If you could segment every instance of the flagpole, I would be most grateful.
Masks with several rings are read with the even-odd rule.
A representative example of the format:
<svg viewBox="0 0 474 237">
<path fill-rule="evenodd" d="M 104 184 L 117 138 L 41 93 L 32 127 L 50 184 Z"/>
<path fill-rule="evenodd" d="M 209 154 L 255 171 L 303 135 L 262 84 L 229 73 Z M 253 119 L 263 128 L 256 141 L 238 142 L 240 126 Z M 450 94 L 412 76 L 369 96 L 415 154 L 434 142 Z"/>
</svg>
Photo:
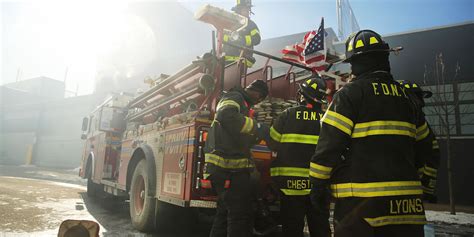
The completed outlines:
<svg viewBox="0 0 474 237">
<path fill-rule="evenodd" d="M 237 45 L 227 42 L 223 42 L 223 44 L 243 50 L 249 52 L 265 57 L 281 62 L 297 67 L 310 71 L 312 71 L 312 69 L 303 65 L 286 60 L 279 58 L 275 56 L 258 51 L 245 47 Z"/>
</svg>

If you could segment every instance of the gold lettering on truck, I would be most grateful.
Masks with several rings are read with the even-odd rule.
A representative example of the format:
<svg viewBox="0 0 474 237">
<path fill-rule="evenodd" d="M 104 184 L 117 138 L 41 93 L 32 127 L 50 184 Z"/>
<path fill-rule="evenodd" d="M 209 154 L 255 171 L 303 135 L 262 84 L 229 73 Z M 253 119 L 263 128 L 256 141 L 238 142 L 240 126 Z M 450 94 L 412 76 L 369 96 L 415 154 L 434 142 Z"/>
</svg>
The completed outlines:
<svg viewBox="0 0 474 237">
<path fill-rule="evenodd" d="M 183 130 L 183 131 L 167 135 L 165 139 L 165 153 L 168 154 L 176 154 L 183 153 L 187 147 L 188 138 L 187 134 L 188 130 Z"/>
</svg>

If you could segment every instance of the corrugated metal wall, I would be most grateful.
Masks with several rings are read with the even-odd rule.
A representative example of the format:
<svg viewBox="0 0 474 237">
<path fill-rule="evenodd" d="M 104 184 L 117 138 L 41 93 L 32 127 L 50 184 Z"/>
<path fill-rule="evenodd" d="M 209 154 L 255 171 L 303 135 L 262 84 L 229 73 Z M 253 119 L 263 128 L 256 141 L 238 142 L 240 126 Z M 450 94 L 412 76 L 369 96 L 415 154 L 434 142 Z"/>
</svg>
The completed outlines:
<svg viewBox="0 0 474 237">
<path fill-rule="evenodd" d="M 15 104 L 15 96 L 6 97 L 2 96 L 2 114 L 0 118 L 1 127 L 0 132 L 0 164 L 16 165 L 31 164 L 40 166 L 55 167 L 74 168 L 79 166 L 82 154 L 83 142 L 80 138 L 81 133 L 82 118 L 87 115 L 99 104 L 103 97 L 99 95 L 91 95 L 62 99 L 39 100 L 32 98 L 26 103 L 24 99 L 20 104 Z M 22 94 L 23 98 L 29 94 Z"/>
</svg>

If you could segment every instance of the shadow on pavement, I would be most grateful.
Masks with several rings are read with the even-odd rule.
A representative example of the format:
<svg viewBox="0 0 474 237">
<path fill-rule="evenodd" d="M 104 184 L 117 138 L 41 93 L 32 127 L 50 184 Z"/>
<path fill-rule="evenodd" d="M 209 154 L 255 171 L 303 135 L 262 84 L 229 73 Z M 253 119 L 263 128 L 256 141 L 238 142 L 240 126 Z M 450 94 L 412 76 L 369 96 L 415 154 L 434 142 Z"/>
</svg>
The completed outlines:
<svg viewBox="0 0 474 237">
<path fill-rule="evenodd" d="M 187 209 L 176 207 L 166 203 L 162 203 L 159 205 L 157 221 L 157 230 L 152 233 L 142 233 L 134 229 L 131 223 L 129 212 L 129 202 L 125 200 L 120 200 L 113 197 L 99 198 L 89 198 L 85 192 L 81 192 L 80 194 L 88 211 L 96 220 L 101 226 L 101 236 L 139 236 L 150 237 L 154 236 L 159 237 L 184 237 L 193 236 L 200 237 L 209 236 L 211 224 L 210 217 L 200 215 L 196 209 Z"/>
</svg>

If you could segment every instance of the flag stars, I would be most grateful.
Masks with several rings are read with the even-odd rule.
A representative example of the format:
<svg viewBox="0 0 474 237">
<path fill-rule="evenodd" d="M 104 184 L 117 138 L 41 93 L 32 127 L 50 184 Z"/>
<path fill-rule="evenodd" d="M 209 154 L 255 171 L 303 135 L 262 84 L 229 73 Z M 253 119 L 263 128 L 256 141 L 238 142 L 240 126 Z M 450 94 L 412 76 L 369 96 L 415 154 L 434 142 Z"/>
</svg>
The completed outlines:
<svg viewBox="0 0 474 237">
<path fill-rule="evenodd" d="M 324 44 L 324 37 L 327 36 L 327 32 L 323 31 L 324 29 L 324 20 L 322 20 L 320 26 L 317 31 L 310 31 L 305 35 L 302 43 L 299 43 L 292 46 L 288 46 L 282 51 L 284 54 L 283 58 L 295 62 L 300 63 L 307 66 L 312 68 L 315 71 L 320 71 L 325 69 L 326 61 L 325 63 L 326 55 Z"/>
</svg>

